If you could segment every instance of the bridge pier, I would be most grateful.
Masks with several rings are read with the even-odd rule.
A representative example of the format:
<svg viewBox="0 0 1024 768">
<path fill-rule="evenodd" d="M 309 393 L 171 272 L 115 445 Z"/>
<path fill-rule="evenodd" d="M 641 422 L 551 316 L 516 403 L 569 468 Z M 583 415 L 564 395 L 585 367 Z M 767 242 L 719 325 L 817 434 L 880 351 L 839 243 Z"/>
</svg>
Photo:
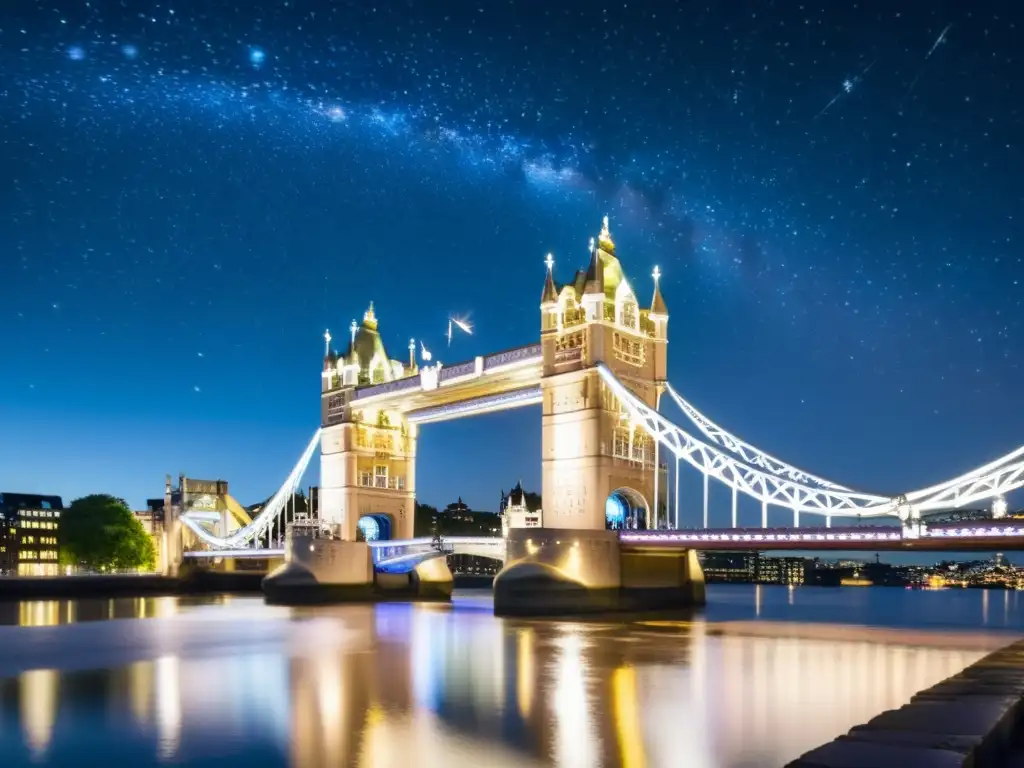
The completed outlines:
<svg viewBox="0 0 1024 768">
<path fill-rule="evenodd" d="M 282 604 L 367 601 L 373 598 L 373 565 L 370 547 L 364 542 L 344 541 L 339 538 L 322 537 L 312 531 L 298 533 L 288 530 L 285 544 L 285 563 L 263 579 L 263 590 L 268 602 Z"/>
<path fill-rule="evenodd" d="M 494 581 L 494 612 L 500 616 L 558 616 L 620 612 L 675 611 L 705 605 L 705 589 L 703 573 L 693 549 L 654 550 L 621 545 L 617 532 L 543 528 L 509 530 L 506 564 Z"/>
</svg>

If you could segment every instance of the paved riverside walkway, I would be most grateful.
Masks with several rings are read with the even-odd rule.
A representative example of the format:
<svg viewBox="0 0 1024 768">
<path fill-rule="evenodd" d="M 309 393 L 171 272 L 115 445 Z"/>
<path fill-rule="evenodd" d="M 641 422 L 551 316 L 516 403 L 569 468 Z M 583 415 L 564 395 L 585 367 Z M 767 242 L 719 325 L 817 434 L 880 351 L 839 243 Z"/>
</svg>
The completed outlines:
<svg viewBox="0 0 1024 768">
<path fill-rule="evenodd" d="M 833 741 L 809 752 L 788 764 L 790 768 L 1024 768 L 1024 644 L 1022 640 L 995 651 L 957 674 L 917 694 L 903 707 L 885 712 Z"/>
</svg>

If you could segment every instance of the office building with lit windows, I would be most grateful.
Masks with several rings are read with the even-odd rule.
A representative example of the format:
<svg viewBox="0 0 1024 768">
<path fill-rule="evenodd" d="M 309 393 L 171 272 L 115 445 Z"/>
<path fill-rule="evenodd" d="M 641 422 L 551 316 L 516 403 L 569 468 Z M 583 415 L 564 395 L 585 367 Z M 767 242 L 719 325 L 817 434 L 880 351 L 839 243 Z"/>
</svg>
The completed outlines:
<svg viewBox="0 0 1024 768">
<path fill-rule="evenodd" d="M 61 512 L 64 507 L 60 496 L 54 496 L 0 492 L 0 524 L 3 532 L 0 539 L 0 571 L 9 575 L 41 576 L 58 574 L 59 530 Z"/>
</svg>

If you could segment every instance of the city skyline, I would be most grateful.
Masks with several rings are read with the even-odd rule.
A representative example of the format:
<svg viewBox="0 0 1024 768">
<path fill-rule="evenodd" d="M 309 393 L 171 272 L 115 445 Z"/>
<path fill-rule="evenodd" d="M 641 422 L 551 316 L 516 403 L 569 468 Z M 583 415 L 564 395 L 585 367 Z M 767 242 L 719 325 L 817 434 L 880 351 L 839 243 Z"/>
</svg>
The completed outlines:
<svg viewBox="0 0 1024 768">
<path fill-rule="evenodd" d="M 96 491 L 122 495 L 136 508 L 161 492 L 165 473 L 225 478 L 245 501 L 266 498 L 280 483 L 317 424 L 318 372 L 325 328 L 340 340 L 373 300 L 390 356 L 403 360 L 411 337 L 447 364 L 536 340 L 547 252 L 561 281 L 587 262 L 586 243 L 608 213 L 626 274 L 645 303 L 658 265 L 670 315 L 669 377 L 681 392 L 723 425 L 800 466 L 858 488 L 893 494 L 955 475 L 1018 446 L 1024 426 L 1014 395 L 1021 349 L 1020 224 L 1013 216 L 1021 157 L 1010 149 L 1021 118 L 1006 110 L 1020 87 L 999 56 L 1013 41 L 984 14 L 941 5 L 895 11 L 863 51 L 849 45 L 878 23 L 866 10 L 833 10 L 827 30 L 795 10 L 749 20 L 665 10 L 666 19 L 566 10 L 567 28 L 537 41 L 500 10 L 439 15 L 418 9 L 402 19 L 355 8 L 314 22 L 302 10 L 188 12 L 129 18 L 57 4 L 58 13 L 5 8 L 0 27 L 20 48 L 0 55 L 16 86 L 1 99 L 0 162 L 12 169 L 13 215 L 0 225 L 0 309 L 6 356 L 0 415 L 18 439 L 0 446 L 0 486 L 72 498 Z M 518 477 L 539 489 L 540 411 L 532 409 L 424 427 L 419 448 L 419 499 L 441 507 L 458 493 L 477 508 Z M 654 50 L 660 59 L 628 69 L 600 52 Z M 536 72 L 560 72 L 548 83 L 508 67 L 527 48 Z M 451 316 L 470 317 L 475 334 L 444 337 Z M 716 497 L 712 520 L 726 525 L 729 499 Z M 679 26 L 671 47 L 661 32 Z"/>
</svg>

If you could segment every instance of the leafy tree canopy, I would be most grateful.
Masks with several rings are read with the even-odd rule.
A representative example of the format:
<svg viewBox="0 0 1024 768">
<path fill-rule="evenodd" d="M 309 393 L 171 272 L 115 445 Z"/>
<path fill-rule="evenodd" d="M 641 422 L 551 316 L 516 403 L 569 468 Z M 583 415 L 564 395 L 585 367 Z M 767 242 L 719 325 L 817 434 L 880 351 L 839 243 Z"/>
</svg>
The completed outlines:
<svg viewBox="0 0 1024 768">
<path fill-rule="evenodd" d="M 97 570 L 153 569 L 155 565 L 156 554 L 152 539 L 124 501 L 106 494 L 96 494 L 74 500 L 68 508 L 62 511 L 59 532 L 61 563 Z"/>
</svg>

